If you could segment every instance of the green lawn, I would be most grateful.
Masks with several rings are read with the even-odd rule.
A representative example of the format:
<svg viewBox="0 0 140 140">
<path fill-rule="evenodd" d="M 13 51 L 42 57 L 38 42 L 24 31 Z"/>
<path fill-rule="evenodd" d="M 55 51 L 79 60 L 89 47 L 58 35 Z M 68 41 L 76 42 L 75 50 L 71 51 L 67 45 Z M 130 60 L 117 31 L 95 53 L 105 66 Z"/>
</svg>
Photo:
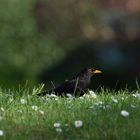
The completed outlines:
<svg viewBox="0 0 140 140">
<path fill-rule="evenodd" d="M 84 96 L 85 97 L 73 98 L 51 97 L 38 97 L 31 95 L 33 92 L 26 89 L 21 88 L 17 91 L 7 90 L 0 90 L 0 139 L 13 140 L 38 140 L 42 139 L 51 140 L 94 140 L 98 139 L 101 140 L 140 140 L 140 95 L 138 91 L 129 92 L 128 90 L 123 91 L 113 92 L 107 90 L 103 90 L 99 93 L 95 92 L 97 96 L 93 94 Z M 75 124 L 79 119 L 79 123 L 77 125 Z M 34 93 L 39 89 L 34 89 Z"/>
</svg>

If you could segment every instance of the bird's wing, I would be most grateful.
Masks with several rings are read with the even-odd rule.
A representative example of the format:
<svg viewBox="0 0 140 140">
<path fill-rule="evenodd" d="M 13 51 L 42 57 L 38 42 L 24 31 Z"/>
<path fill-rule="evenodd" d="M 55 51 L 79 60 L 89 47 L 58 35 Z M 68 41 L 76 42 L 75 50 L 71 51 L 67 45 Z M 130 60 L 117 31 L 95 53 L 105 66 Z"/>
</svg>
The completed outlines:
<svg viewBox="0 0 140 140">
<path fill-rule="evenodd" d="M 67 93 L 73 93 L 74 90 L 76 85 L 76 81 L 75 80 L 72 80 L 65 82 L 59 86 L 55 88 L 55 91 L 59 93 L 64 93 L 62 92 Z"/>
</svg>

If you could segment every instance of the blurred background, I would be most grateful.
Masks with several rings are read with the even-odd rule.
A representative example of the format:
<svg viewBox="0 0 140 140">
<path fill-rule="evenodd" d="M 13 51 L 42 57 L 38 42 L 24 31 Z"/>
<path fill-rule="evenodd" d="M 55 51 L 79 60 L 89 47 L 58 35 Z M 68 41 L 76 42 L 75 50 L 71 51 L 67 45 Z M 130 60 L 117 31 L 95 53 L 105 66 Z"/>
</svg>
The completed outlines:
<svg viewBox="0 0 140 140">
<path fill-rule="evenodd" d="M 59 0 L 26 0 L 22 1 L 16 0 L 1 0 L 0 3 L 0 85 L 4 87 L 18 87 L 19 84 L 25 84 L 27 80 L 31 87 L 40 83 L 44 82 L 47 88 L 51 88 L 51 80 L 56 86 L 65 80 L 69 79 L 82 69 L 86 67 L 95 67 L 102 70 L 103 74 L 92 79 L 91 89 L 96 89 L 102 86 L 106 88 L 117 89 L 128 87 L 129 88 L 136 88 L 136 79 L 139 83 L 140 73 L 140 0 L 72 0 L 67 1 L 65 0 L 57 1 Z"/>
</svg>

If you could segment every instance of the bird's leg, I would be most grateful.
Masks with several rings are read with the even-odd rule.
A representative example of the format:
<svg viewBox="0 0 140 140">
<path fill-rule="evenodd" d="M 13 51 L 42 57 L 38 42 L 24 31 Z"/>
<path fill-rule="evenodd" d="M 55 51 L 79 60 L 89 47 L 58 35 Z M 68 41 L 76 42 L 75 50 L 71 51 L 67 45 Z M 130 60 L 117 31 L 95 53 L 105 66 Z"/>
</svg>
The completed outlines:
<svg viewBox="0 0 140 140">
<path fill-rule="evenodd" d="M 79 80 L 79 76 L 76 80 L 76 82 L 74 90 L 73 95 L 75 95 L 77 88 L 77 87 Z"/>
<path fill-rule="evenodd" d="M 53 87 L 53 89 L 56 88 L 53 82 L 51 80 L 51 83 Z"/>
<path fill-rule="evenodd" d="M 76 95 L 77 97 L 82 96 L 87 93 L 82 89 L 78 87 L 77 87 L 76 91 Z"/>
<path fill-rule="evenodd" d="M 80 95 L 78 96 L 84 96 L 82 95 L 86 94 L 85 90 L 81 89 L 80 90 Z"/>
</svg>

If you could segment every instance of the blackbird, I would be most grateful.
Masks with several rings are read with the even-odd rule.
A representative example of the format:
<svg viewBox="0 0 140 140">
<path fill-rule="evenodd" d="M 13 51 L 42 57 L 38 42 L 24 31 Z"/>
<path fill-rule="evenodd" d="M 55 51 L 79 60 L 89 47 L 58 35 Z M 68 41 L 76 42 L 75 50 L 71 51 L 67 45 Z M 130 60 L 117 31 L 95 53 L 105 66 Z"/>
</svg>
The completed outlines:
<svg viewBox="0 0 140 140">
<path fill-rule="evenodd" d="M 87 88 L 91 81 L 91 77 L 94 75 L 101 73 L 103 73 L 99 70 L 97 70 L 93 68 L 86 68 L 84 69 L 74 77 L 73 78 L 72 80 L 67 81 L 63 83 L 59 86 L 55 88 L 48 91 L 45 91 L 41 93 L 37 94 L 37 95 L 41 96 L 42 95 L 46 95 L 50 93 L 54 93 L 59 96 L 64 96 L 68 94 L 68 93 L 76 96 L 82 96 L 85 92 L 86 88 Z"/>
</svg>

